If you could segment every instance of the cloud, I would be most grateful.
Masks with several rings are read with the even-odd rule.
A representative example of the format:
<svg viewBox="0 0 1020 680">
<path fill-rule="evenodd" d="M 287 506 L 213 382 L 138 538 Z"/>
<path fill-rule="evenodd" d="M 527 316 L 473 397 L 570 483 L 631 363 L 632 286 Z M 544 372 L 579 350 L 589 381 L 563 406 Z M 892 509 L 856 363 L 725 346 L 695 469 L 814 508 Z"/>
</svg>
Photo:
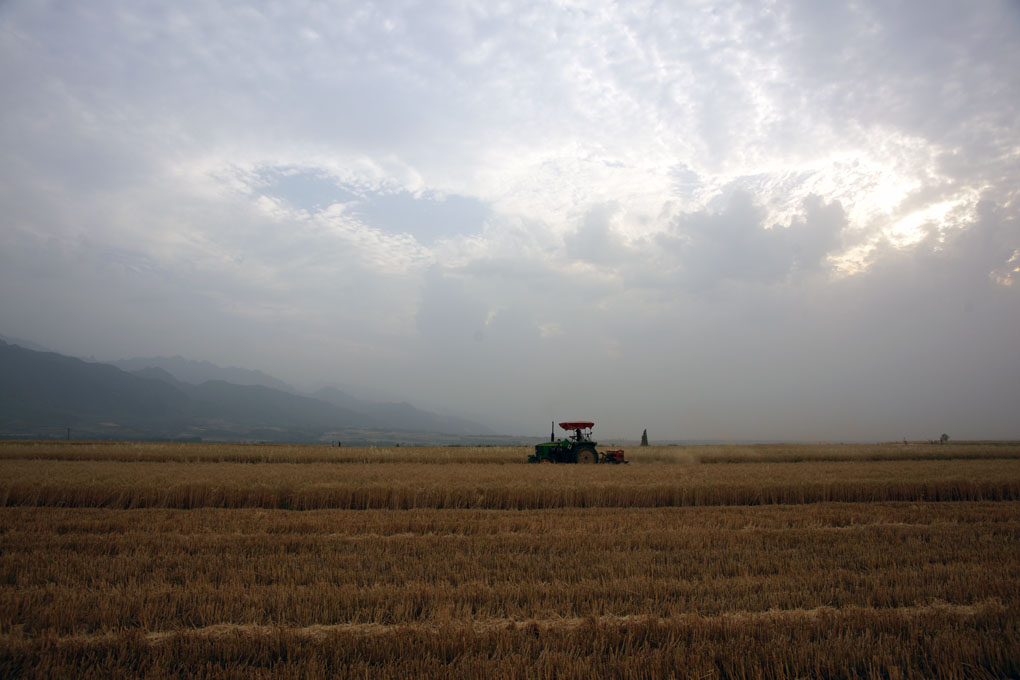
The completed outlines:
<svg viewBox="0 0 1020 680">
<path fill-rule="evenodd" d="M 6 96 L 0 115 L 0 274 L 2 331 L 70 352 L 107 358 L 172 353 L 277 372 L 290 382 L 362 382 L 446 408 L 491 413 L 523 431 L 553 414 L 601 418 L 614 433 L 653 432 L 679 436 L 853 438 L 927 436 L 934 427 L 984 435 L 1016 433 L 1003 405 L 1017 402 L 1010 337 L 1016 337 L 1020 122 L 1014 101 L 1020 15 L 1012 4 L 992 2 L 977 8 L 941 1 L 926 6 L 708 3 L 536 3 L 526 8 L 473 3 L 216 6 L 187 2 L 155 8 L 110 0 L 70 7 L 15 1 L 0 8 L 0 81 Z"/>
<path fill-rule="evenodd" d="M 767 283 L 782 283 L 795 275 L 829 271 L 826 255 L 839 249 L 841 232 L 847 227 L 846 217 L 839 202 L 825 203 L 819 196 L 808 196 L 801 204 L 802 213 L 794 217 L 789 225 L 766 227 L 765 212 L 748 193 L 738 190 L 731 194 L 721 210 L 683 214 L 676 218 L 668 231 L 661 234 L 655 240 L 656 246 L 669 255 L 678 279 L 694 289 L 704 289 L 728 281 Z"/>
<path fill-rule="evenodd" d="M 613 228 L 611 222 L 615 213 L 619 212 L 619 206 L 614 204 L 592 206 L 577 231 L 566 235 L 564 241 L 567 255 L 582 262 L 588 262 L 599 265 L 613 264 L 623 255 L 627 247 L 622 238 Z"/>
</svg>

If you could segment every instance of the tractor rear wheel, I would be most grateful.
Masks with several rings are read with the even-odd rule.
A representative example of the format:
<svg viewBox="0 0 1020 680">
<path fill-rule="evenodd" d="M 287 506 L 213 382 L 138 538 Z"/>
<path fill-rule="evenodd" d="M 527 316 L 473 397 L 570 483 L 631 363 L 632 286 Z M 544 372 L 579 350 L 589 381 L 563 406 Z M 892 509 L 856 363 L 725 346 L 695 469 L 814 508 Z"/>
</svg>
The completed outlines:
<svg viewBox="0 0 1020 680">
<path fill-rule="evenodd" d="M 597 463 L 598 459 L 596 451 L 592 448 L 583 448 L 577 451 L 577 460 L 578 464 L 592 464 Z"/>
</svg>

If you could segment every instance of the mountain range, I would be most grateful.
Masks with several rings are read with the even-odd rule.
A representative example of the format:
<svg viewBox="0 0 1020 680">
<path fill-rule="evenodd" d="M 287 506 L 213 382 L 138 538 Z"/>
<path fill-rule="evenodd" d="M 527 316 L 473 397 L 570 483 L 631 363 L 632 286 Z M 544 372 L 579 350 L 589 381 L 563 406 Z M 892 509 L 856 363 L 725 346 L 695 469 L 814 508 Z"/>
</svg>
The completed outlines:
<svg viewBox="0 0 1020 680">
<path fill-rule="evenodd" d="M 219 380 L 239 385 L 260 385 L 286 391 L 295 391 L 291 386 L 276 378 L 261 371 L 232 367 L 223 368 L 207 361 L 189 360 L 179 356 L 172 357 L 159 357 L 135 358 L 108 362 L 127 372 L 136 372 L 151 368 L 161 368 L 177 380 L 187 383 L 198 384 L 211 380 Z"/>
<path fill-rule="evenodd" d="M 392 443 L 478 443 L 504 441 L 485 426 L 463 418 L 435 414 L 404 403 L 381 403 L 359 399 L 335 388 L 324 388 L 311 395 L 299 394 L 280 380 L 259 371 L 221 367 L 175 356 L 125 360 L 109 364 L 85 361 L 51 352 L 38 351 L 0 341 L 0 438 L 38 439 L 71 438 L 79 439 L 303 442 Z"/>
</svg>

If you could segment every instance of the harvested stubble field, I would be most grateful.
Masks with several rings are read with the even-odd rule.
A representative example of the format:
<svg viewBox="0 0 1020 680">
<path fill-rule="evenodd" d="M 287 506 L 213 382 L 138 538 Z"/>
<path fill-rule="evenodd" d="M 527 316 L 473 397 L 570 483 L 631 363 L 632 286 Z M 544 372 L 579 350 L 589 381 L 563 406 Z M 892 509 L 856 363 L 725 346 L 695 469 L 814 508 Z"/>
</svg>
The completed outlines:
<svg viewBox="0 0 1020 680">
<path fill-rule="evenodd" d="M 935 456 L 927 446 L 669 447 L 631 453 L 632 466 L 525 466 L 526 448 L 330 449 L 323 447 L 0 444 L 0 677 L 932 677 L 1019 677 L 1020 662 L 1020 445 L 965 446 Z"/>
</svg>

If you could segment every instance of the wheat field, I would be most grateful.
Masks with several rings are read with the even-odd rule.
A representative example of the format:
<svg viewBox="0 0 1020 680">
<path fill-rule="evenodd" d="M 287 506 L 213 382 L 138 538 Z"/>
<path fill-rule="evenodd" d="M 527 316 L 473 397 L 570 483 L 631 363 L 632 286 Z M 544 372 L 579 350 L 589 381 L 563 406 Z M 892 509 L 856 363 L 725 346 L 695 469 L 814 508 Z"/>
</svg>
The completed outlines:
<svg viewBox="0 0 1020 680">
<path fill-rule="evenodd" d="M 780 678 L 821 677 L 945 678 L 1020 677 L 1020 446 L 988 444 L 938 456 L 919 444 L 913 458 L 890 446 L 802 446 L 634 452 L 632 466 L 523 466 L 527 449 L 338 450 L 321 447 L 0 444 L 0 677 L 259 677 Z"/>
</svg>

